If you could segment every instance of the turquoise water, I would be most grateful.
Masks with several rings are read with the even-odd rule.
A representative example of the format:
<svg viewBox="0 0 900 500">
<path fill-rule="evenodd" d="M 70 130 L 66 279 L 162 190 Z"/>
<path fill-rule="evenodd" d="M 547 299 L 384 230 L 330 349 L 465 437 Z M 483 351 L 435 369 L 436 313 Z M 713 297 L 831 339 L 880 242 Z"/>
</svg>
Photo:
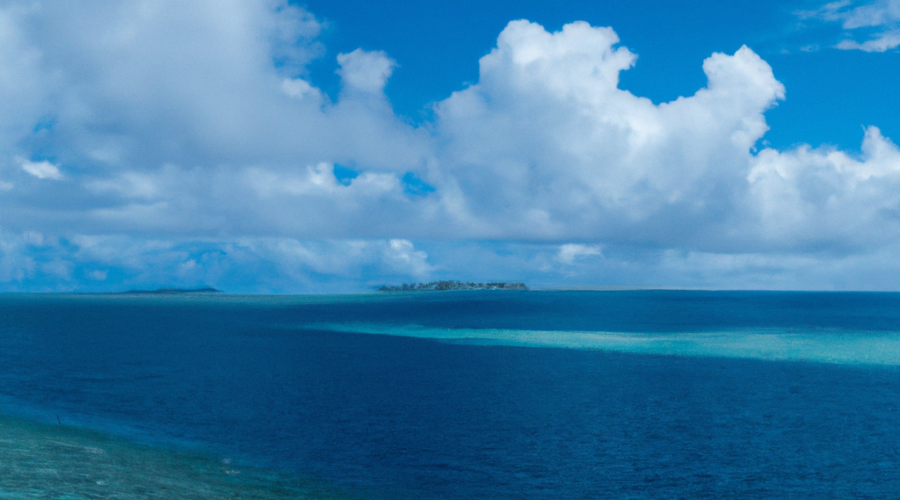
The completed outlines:
<svg viewBox="0 0 900 500">
<path fill-rule="evenodd" d="M 206 296 L 201 297 L 8 295 L 0 297 L 0 415 L 0 498 L 886 498 L 900 493 L 900 436 L 900 294 L 639 291 L 635 292 L 484 292 L 308 297 Z"/>
<path fill-rule="evenodd" d="M 315 324 L 316 328 L 338 332 L 390 335 L 485 345 L 604 350 L 626 353 L 754 359 L 782 361 L 802 361 L 851 365 L 871 365 L 900 366 L 900 334 L 891 332 L 848 332 L 830 331 L 810 333 L 783 332 L 776 329 L 761 330 L 690 333 L 659 333 L 653 334 L 606 332 L 581 332 L 534 330 L 468 329 L 429 328 L 417 326 L 394 327 L 387 325 L 357 323 L 353 324 Z"/>
</svg>

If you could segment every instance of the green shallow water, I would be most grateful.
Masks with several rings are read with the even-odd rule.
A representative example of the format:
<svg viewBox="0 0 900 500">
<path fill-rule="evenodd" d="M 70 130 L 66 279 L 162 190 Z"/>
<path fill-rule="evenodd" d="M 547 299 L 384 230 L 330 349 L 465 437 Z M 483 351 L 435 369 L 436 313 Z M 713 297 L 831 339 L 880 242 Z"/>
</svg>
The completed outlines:
<svg viewBox="0 0 900 500">
<path fill-rule="evenodd" d="M 251 499 L 255 500 L 296 499 L 333 499 L 350 498 L 309 481 L 290 478 L 265 470 L 233 465 L 230 460 L 144 446 L 96 432 L 67 426 L 49 425 L 0 416 L 0 499 L 172 499 Z"/>
</svg>

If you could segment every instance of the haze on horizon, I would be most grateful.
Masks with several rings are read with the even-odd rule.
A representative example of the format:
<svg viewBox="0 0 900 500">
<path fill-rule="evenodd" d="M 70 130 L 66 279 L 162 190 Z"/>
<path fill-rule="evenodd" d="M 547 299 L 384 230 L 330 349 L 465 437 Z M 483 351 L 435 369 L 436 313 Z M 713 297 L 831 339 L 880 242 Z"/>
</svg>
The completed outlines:
<svg viewBox="0 0 900 500">
<path fill-rule="evenodd" d="M 113 291 L 148 288 L 210 286 L 230 292 L 318 293 L 369 290 L 380 284 L 438 280 L 523 281 L 535 287 L 634 286 L 775 289 L 899 290 L 900 276 L 900 102 L 895 84 L 900 71 L 900 0 L 759 2 L 684 6 L 648 0 L 627 4 L 500 2 L 490 8 L 444 2 L 376 7 L 357 1 L 291 3 L 281 0 L 170 1 L 107 0 L 78 5 L 61 1 L 7 0 L 0 6 L 0 291 Z"/>
</svg>

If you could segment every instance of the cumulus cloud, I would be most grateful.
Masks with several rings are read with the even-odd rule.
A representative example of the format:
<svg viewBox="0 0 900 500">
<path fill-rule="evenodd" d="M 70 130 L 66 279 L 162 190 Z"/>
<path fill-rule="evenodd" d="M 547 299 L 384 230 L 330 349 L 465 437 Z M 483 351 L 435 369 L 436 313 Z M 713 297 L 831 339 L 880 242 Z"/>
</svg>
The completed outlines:
<svg viewBox="0 0 900 500">
<path fill-rule="evenodd" d="M 416 250 L 412 242 L 400 239 L 394 239 L 389 241 L 389 251 L 386 256 L 397 264 L 397 268 L 400 272 L 414 276 L 418 278 L 424 278 L 428 276 L 432 270 L 427 260 L 428 256 L 426 252 Z"/>
<path fill-rule="evenodd" d="M 408 168 L 419 159 L 414 132 L 398 123 L 389 110 L 347 110 L 353 103 L 333 103 L 323 110 L 320 100 L 288 98 L 317 92 L 303 87 L 303 68 L 319 53 L 318 26 L 313 16 L 284 2 L 252 0 L 203 1 L 187 4 L 168 0 L 151 4 L 123 0 L 108 0 L 72 9 L 63 1 L 43 2 L 40 9 L 25 8 L 31 2 L 7 2 L 0 15 L 11 27 L 0 55 L 10 85 L 4 87 L 10 104 L 15 104 L 17 129 L 10 139 L 55 150 L 62 163 L 102 167 L 153 168 L 166 163 L 188 166 L 243 162 L 282 167 L 325 160 L 354 161 L 380 168 Z M 365 140 L 345 137 L 344 130 L 366 131 Z M 361 67 L 347 73 L 362 85 Z M 392 147 L 378 152 L 379 143 L 389 143 Z"/>
<path fill-rule="evenodd" d="M 857 157 L 830 147 L 814 148 L 805 145 L 786 152 L 769 149 L 762 150 L 755 159 L 747 179 L 750 185 L 749 201 L 756 213 L 760 240 L 785 248 L 806 249 L 825 246 L 841 250 L 875 248 L 896 242 L 894 235 L 900 227 L 900 150 L 875 127 L 866 129 L 861 155 Z"/>
<path fill-rule="evenodd" d="M 487 237 L 594 238 L 604 240 L 650 239 L 676 245 L 697 237 L 689 226 L 702 227 L 730 222 L 722 218 L 734 213 L 735 192 L 743 187 L 752 147 L 768 129 L 762 113 L 785 95 L 783 86 L 774 78 L 770 66 L 745 46 L 732 55 L 714 54 L 702 64 L 710 83 L 691 96 L 658 105 L 617 87 L 619 72 L 632 66 L 637 58 L 624 47 L 617 47 L 618 38 L 612 30 L 575 22 L 552 34 L 535 23 L 513 21 L 500 35 L 497 48 L 481 60 L 480 81 L 437 105 L 437 129 L 446 146 L 440 159 L 464 195 L 460 205 L 468 218 L 492 217 L 474 224 Z"/>
<path fill-rule="evenodd" d="M 250 232 L 296 236 L 299 229 L 312 238 L 354 233 L 333 222 L 314 224 L 302 222 L 311 212 L 325 215 L 346 200 L 358 207 L 351 194 L 394 189 L 402 194 L 402 176 L 422 169 L 430 155 L 427 132 L 414 129 L 395 116 L 381 91 L 394 65 L 383 53 L 354 51 L 339 58 L 347 90 L 335 103 L 308 82 L 307 64 L 324 53 L 317 36 L 322 26 L 311 13 L 280 0 L 243 0 L 145 3 L 126 0 L 107 0 L 73 8 L 65 2 L 50 0 L 37 7 L 31 2 L 6 2 L 0 9 L 3 42 L 0 46 L 0 99 L 5 111 L 0 120 L 0 156 L 15 164 L 17 157 L 50 156 L 54 162 L 18 162 L 24 171 L 40 179 L 61 179 L 60 163 L 73 173 L 65 190 L 34 186 L 6 174 L 1 188 L 14 193 L 19 185 L 23 198 L 0 201 L 29 205 L 29 210 L 14 210 L 19 216 L 2 220 L 5 228 L 16 230 L 37 226 L 53 227 L 66 218 L 85 232 L 158 231 L 204 236 Z M 308 170 L 335 163 L 360 167 L 365 170 L 349 189 L 298 191 L 301 182 L 315 180 Z M 369 207 L 357 211 L 383 217 L 397 208 Z M 351 226 L 368 226 L 370 221 L 353 222 L 354 216 L 346 215 Z M 256 209 L 255 196 L 267 210 Z M 284 181 L 278 190 L 270 183 Z"/>
<path fill-rule="evenodd" d="M 511 21 L 479 64 L 478 80 L 434 104 L 434 120 L 415 127 L 395 115 L 383 90 L 397 64 L 386 52 L 357 50 L 339 54 L 333 63 L 343 85 L 335 98 L 320 90 L 306 68 L 325 53 L 318 36 L 323 26 L 312 13 L 281 0 L 160 1 L 105 0 L 73 8 L 63 0 L 5 2 L 0 9 L 0 205 L 0 280 L 10 289 L 59 289 L 210 285 L 244 291 L 312 291 L 319 282 L 325 291 L 428 278 L 574 280 L 642 281 L 642 277 L 689 281 L 699 262 L 713 262 L 724 277 L 781 267 L 776 262 L 846 262 L 854 255 L 856 272 L 898 246 L 900 152 L 875 126 L 867 127 L 860 153 L 803 145 L 789 150 L 757 149 L 768 128 L 764 114 L 787 95 L 769 65 L 749 47 L 711 55 L 701 64 L 708 83 L 691 95 L 658 104 L 619 88 L 619 75 L 639 62 L 612 29 L 575 22 L 554 33 L 526 20 Z M 842 21 L 848 29 L 892 30 L 894 1 L 856 8 L 838 3 L 814 15 Z M 30 244 L 31 233 L 44 235 L 41 246 Z"/>
</svg>

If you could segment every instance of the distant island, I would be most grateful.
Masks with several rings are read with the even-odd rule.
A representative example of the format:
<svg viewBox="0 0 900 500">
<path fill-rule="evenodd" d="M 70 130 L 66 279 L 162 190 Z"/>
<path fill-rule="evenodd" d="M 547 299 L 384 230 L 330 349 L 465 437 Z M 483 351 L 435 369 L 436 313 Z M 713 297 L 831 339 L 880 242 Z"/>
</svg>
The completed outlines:
<svg viewBox="0 0 900 500">
<path fill-rule="evenodd" d="M 482 283 L 451 281 L 433 281 L 435 282 L 423 283 L 403 284 L 399 286 L 383 286 L 377 289 L 379 292 L 397 292 L 420 291 L 448 291 L 471 290 L 516 290 L 521 291 L 529 289 L 524 283 L 516 283 L 496 282 Z"/>
<path fill-rule="evenodd" d="M 168 287 L 152 290 L 132 290 L 119 293 L 126 294 L 137 294 L 166 295 L 189 294 L 197 294 L 220 293 L 222 292 L 220 290 L 210 287 L 205 287 L 189 289 Z"/>
</svg>

